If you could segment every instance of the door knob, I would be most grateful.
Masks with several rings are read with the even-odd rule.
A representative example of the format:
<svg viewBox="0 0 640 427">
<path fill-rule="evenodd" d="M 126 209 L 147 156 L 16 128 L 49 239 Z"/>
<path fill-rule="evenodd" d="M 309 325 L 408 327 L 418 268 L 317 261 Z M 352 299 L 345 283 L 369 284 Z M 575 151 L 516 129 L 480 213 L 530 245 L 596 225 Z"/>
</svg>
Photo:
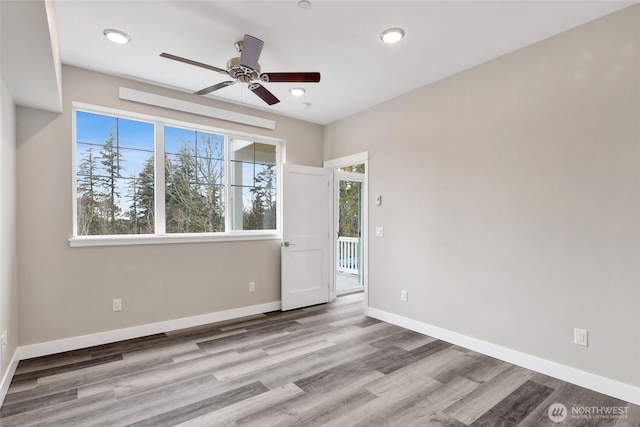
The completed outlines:
<svg viewBox="0 0 640 427">
<path fill-rule="evenodd" d="M 291 243 L 287 241 L 283 242 L 282 245 L 283 247 L 287 247 L 295 245 L 296 244 Z"/>
</svg>

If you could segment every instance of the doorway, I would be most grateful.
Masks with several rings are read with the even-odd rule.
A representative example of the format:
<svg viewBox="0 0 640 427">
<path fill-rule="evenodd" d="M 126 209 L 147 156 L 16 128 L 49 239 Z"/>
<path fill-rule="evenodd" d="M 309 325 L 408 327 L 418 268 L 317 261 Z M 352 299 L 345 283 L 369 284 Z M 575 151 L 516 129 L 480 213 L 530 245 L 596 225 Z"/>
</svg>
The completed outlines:
<svg viewBox="0 0 640 427">
<path fill-rule="evenodd" d="M 332 170 L 332 178 L 330 187 L 331 199 L 331 228 L 333 235 L 329 240 L 335 242 L 329 245 L 330 257 L 330 300 L 335 299 L 339 295 L 363 291 L 365 310 L 368 306 L 368 237 L 368 186 L 369 164 L 368 152 L 362 152 L 343 157 L 325 161 L 323 167 Z M 359 233 L 356 233 L 358 246 L 355 251 L 357 262 L 353 262 L 352 256 L 341 256 L 339 246 L 340 233 L 338 212 L 339 214 L 340 180 L 348 181 L 351 183 L 349 188 L 350 192 L 358 195 L 358 207 L 354 210 L 358 212 Z M 338 267 L 341 259 L 351 260 L 353 266 L 348 272 L 341 272 Z M 350 284 L 338 285 L 338 279 L 345 278 L 337 276 L 341 273 L 349 273 Z M 352 254 L 355 249 L 351 246 Z"/>
<path fill-rule="evenodd" d="M 335 287 L 337 296 L 354 292 L 359 292 L 364 290 L 363 258 L 364 252 L 363 238 L 364 234 L 364 205 L 363 200 L 365 177 L 365 163 L 361 163 L 342 167 L 336 170 L 336 179 L 335 192 L 336 202 L 335 223 L 336 229 L 335 264 Z"/>
</svg>

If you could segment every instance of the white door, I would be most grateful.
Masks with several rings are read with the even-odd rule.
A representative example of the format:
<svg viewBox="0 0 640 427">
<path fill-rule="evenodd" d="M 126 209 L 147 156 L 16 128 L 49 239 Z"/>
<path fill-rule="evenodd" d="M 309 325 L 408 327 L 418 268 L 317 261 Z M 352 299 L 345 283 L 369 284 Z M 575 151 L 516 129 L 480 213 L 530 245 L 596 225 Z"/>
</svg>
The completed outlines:
<svg viewBox="0 0 640 427">
<path fill-rule="evenodd" d="M 323 168 L 287 164 L 283 164 L 282 182 L 283 186 L 283 241 L 281 251 L 281 297 L 282 311 L 329 302 L 329 257 L 330 171 Z"/>
</svg>

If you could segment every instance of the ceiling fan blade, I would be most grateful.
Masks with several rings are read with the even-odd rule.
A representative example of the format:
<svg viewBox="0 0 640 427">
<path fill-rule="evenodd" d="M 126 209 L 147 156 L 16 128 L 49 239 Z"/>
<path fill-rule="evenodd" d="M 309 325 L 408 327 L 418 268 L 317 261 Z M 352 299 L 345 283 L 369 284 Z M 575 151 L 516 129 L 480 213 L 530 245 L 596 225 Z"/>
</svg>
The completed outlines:
<svg viewBox="0 0 640 427">
<path fill-rule="evenodd" d="M 279 102 L 279 99 L 263 86 L 258 83 L 253 83 L 249 85 L 249 89 L 269 105 L 273 105 Z"/>
<path fill-rule="evenodd" d="M 193 65 L 214 71 L 223 74 L 227 74 L 227 70 L 226 70 L 209 65 L 188 59 L 184 58 L 174 55 L 166 53 L 161 53 L 160 56 L 165 58 L 170 59 L 188 64 Z"/>
<path fill-rule="evenodd" d="M 263 73 L 260 77 L 263 81 L 268 82 L 304 82 L 315 83 L 319 82 L 321 77 L 319 72 L 277 72 L 273 73 Z"/>
<path fill-rule="evenodd" d="M 245 34 L 242 46 L 240 61 L 241 65 L 255 70 L 257 66 L 259 57 L 263 48 L 264 42 L 261 40 L 249 35 Z"/>
<path fill-rule="evenodd" d="M 204 95 L 236 83 L 236 81 L 226 81 L 208 87 L 194 93 L 194 94 L 199 95 Z"/>
</svg>

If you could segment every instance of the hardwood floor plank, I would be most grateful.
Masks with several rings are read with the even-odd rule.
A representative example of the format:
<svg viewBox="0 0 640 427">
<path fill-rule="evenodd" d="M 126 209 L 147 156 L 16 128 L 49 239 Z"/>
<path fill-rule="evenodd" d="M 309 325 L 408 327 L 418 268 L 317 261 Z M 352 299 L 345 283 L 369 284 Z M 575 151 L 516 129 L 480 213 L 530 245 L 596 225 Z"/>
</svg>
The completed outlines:
<svg viewBox="0 0 640 427">
<path fill-rule="evenodd" d="M 471 424 L 474 427 L 490 427 L 494 426 L 499 427 L 516 426 L 540 405 L 554 390 L 550 388 L 532 381 L 528 381 L 521 386 Z"/>
<path fill-rule="evenodd" d="M 46 427 L 57 426 L 84 426 L 97 423 L 94 408 L 99 407 L 106 402 L 114 403 L 114 395 L 112 391 L 60 403 L 53 406 L 44 406 L 36 408 L 30 411 L 24 411 L 8 417 L 4 417 L 0 418 L 0 426 L 5 427 L 46 426 Z M 88 414 L 87 421 L 83 421 L 83 417 Z"/>
<path fill-rule="evenodd" d="M 179 427 L 225 427 L 235 425 L 235 420 L 241 418 L 249 416 L 255 413 L 287 401 L 303 394 L 304 392 L 292 383 L 289 383 L 230 405 L 218 410 L 200 416 L 191 420 L 178 424 Z"/>
<path fill-rule="evenodd" d="M 514 391 L 532 377 L 534 373 L 528 370 L 515 366 L 513 366 L 500 374 L 490 381 L 483 384 L 475 390 L 454 404 L 444 410 L 443 412 L 467 425 L 471 424 L 508 395 Z"/>
<path fill-rule="evenodd" d="M 332 341 L 338 344 L 350 345 L 367 344 L 374 340 L 392 335 L 401 331 L 402 331 L 402 328 L 382 322 L 361 328 L 351 328 L 340 330 L 336 336 L 332 337 Z"/>
<path fill-rule="evenodd" d="M 425 410 L 432 413 L 432 414 L 441 412 L 463 398 L 476 390 L 481 385 L 462 377 L 457 377 L 430 393 L 420 405 L 415 405 L 415 409 L 424 413 Z M 413 407 L 409 409 L 413 412 Z"/>
<path fill-rule="evenodd" d="M 289 425 L 295 422 L 302 413 L 310 411 L 323 405 L 328 406 L 349 398 L 352 395 L 367 384 L 383 376 L 384 375 L 376 371 L 371 371 L 359 378 L 353 381 L 333 390 L 329 393 L 320 393 L 308 392 L 280 404 L 255 413 L 249 416 L 243 417 L 236 420 L 237 425 L 242 426 L 264 426 Z"/>
<path fill-rule="evenodd" d="M 172 426 L 208 413 L 263 393 L 269 390 L 259 382 L 255 382 L 190 404 L 166 412 L 126 425 L 129 427 L 153 427 Z"/>
<path fill-rule="evenodd" d="M 232 357 L 232 355 L 224 355 L 224 357 L 210 356 L 207 355 L 203 357 L 171 365 L 166 370 L 165 366 L 161 366 L 156 369 L 151 369 L 141 372 L 123 375 L 105 383 L 111 386 L 114 390 L 116 397 L 120 399 L 137 394 L 143 393 L 164 387 L 169 387 L 177 382 L 188 380 L 211 375 L 211 368 L 223 360 L 227 360 L 227 356 Z"/>
<path fill-rule="evenodd" d="M 443 384 L 434 379 L 426 372 L 425 365 L 431 364 L 431 360 L 425 359 L 413 364 L 397 370 L 380 378 L 367 385 L 366 389 L 379 397 L 383 397 L 388 395 L 392 395 L 399 399 L 418 390 L 428 385 L 434 385 L 438 387 Z"/>
<path fill-rule="evenodd" d="M 77 390 L 70 390 L 62 392 L 49 395 L 15 403 L 4 404 L 0 410 L 0 418 L 8 417 L 15 414 L 30 411 L 34 409 L 60 404 L 59 403 L 77 399 L 78 395 Z"/>
<path fill-rule="evenodd" d="M 369 402 L 378 399 L 375 395 L 365 390 L 358 390 L 338 400 L 333 399 L 326 401 L 322 404 L 298 414 L 294 420 L 288 420 L 275 425 L 279 427 L 304 427 L 325 426 L 331 419 L 350 413 L 357 408 L 361 407 Z"/>
<path fill-rule="evenodd" d="M 510 367 L 510 364 L 488 356 L 481 355 L 475 352 L 467 352 L 468 356 L 476 358 L 480 362 L 471 369 L 464 372 L 458 374 L 476 382 L 483 383 L 489 381 Z"/>
<path fill-rule="evenodd" d="M 36 387 L 11 394 L 11 401 L 15 401 L 28 400 L 67 390 L 76 389 L 111 381 L 115 378 L 133 373 L 137 373 L 156 368 L 160 366 L 167 366 L 172 364 L 171 360 L 165 359 L 153 360 L 129 362 L 122 360 L 106 364 L 101 364 L 77 370 L 73 370 L 41 378 L 39 380 Z"/>
<path fill-rule="evenodd" d="M 43 378 L 56 375 L 80 370 L 86 368 L 104 364 L 124 360 L 121 354 L 105 356 L 72 363 L 64 365 L 46 368 L 38 370 L 34 370 L 20 374 L 14 375 L 12 382 L 14 381 L 18 383 L 35 379 L 39 382 Z"/>
<path fill-rule="evenodd" d="M 459 426 L 464 424 L 440 412 L 442 409 L 450 405 L 477 388 L 480 385 L 464 378 L 456 378 L 447 384 L 441 385 L 435 381 L 430 385 L 426 385 L 422 388 L 415 388 L 413 393 L 408 393 L 399 400 L 390 402 L 389 406 L 382 405 L 373 408 L 367 413 L 357 418 L 357 422 L 341 425 L 349 425 L 365 427 L 374 426 L 413 426 L 436 425 L 446 425 Z M 336 427 L 341 424 L 335 422 Z M 384 394 L 380 399 L 385 399 Z"/>
<path fill-rule="evenodd" d="M 241 328 L 244 329 L 248 327 L 254 327 L 271 323 L 273 321 L 264 315 L 260 315 L 259 317 L 237 322 L 233 321 L 229 321 L 223 326 L 218 327 L 222 331 L 230 331 Z"/>
<path fill-rule="evenodd" d="M 299 323 L 305 326 L 310 327 L 321 325 L 327 325 L 333 322 L 342 321 L 346 318 L 356 321 L 362 321 L 362 309 L 358 306 L 351 307 L 347 310 L 342 310 L 339 312 L 333 312 L 321 313 L 311 316 L 303 317 L 296 320 Z"/>
<path fill-rule="evenodd" d="M 336 366 L 306 377 L 295 382 L 296 385 L 306 392 L 324 392 L 336 389 L 343 385 L 351 382 L 360 377 L 365 375 L 388 358 L 393 358 L 408 352 L 396 347 L 390 347 L 352 361 Z"/>
<path fill-rule="evenodd" d="M 178 411 L 188 405 L 194 405 L 207 399 L 256 383 L 255 379 L 239 381 L 231 381 L 219 382 L 211 375 L 205 375 L 182 382 L 175 383 L 141 393 L 127 396 L 116 401 L 117 410 L 112 417 L 111 425 L 122 426 L 144 421 L 149 418 L 173 411 Z"/>
<path fill-rule="evenodd" d="M 31 359 L 26 359 L 24 364 L 20 363 L 16 369 L 15 375 L 56 367 L 83 361 L 90 360 L 92 355 L 86 350 L 82 352 L 77 351 L 62 353 L 62 355 L 54 355 L 47 357 L 42 357 Z M 58 357 L 51 357 L 56 356 Z"/>
<path fill-rule="evenodd" d="M 310 375 L 316 374 L 338 364 L 337 362 L 327 361 L 327 359 L 315 354 L 309 354 L 286 361 L 266 372 L 261 372 L 256 374 L 256 378 L 262 382 L 266 386 L 271 389 L 290 382 L 295 382 Z"/>
<path fill-rule="evenodd" d="M 309 344 L 297 347 L 286 352 L 275 355 L 271 355 L 264 353 L 267 357 L 249 361 L 250 362 L 237 363 L 223 369 L 215 369 L 213 372 L 215 377 L 221 381 L 238 376 L 262 370 L 266 370 L 282 363 L 287 363 L 290 359 L 313 353 L 321 349 L 325 349 L 334 345 L 333 343 L 326 341 L 318 341 Z"/>
<path fill-rule="evenodd" d="M 127 353 L 122 353 L 123 360 L 132 362 L 134 361 L 147 360 L 151 358 L 159 358 L 166 357 L 175 360 L 176 357 L 180 357 L 186 354 L 189 354 L 200 350 L 195 342 L 181 342 L 175 343 L 168 341 L 165 345 L 156 347 L 135 350 Z"/>
<path fill-rule="evenodd" d="M 290 351 L 296 351 L 301 348 L 308 346 L 313 346 L 319 343 L 323 342 L 328 344 L 327 347 L 335 345 L 331 338 L 332 333 L 326 332 L 320 333 L 311 333 L 307 336 L 296 339 L 262 347 L 262 350 L 271 356 L 275 356 Z M 322 349 L 323 347 L 318 348 Z"/>
<path fill-rule="evenodd" d="M 429 343 L 428 342 L 424 342 L 425 336 L 414 331 L 404 330 L 393 335 L 376 340 L 370 343 L 371 346 L 381 349 L 392 346 L 399 347 L 409 351 L 411 351 L 405 347 L 413 345 L 418 342 L 422 342 L 421 346 Z M 431 343 L 436 340 L 435 339 L 429 337 Z"/>
<path fill-rule="evenodd" d="M 364 328 L 381 322 L 380 320 L 365 316 L 358 315 L 360 316 L 354 316 L 338 320 L 332 321 L 329 325 L 333 327 L 354 326 L 360 328 Z"/>
<path fill-rule="evenodd" d="M 359 330 L 354 326 L 342 329 L 330 328 L 327 324 L 324 328 L 317 327 L 291 332 L 287 334 L 279 335 L 273 338 L 258 341 L 245 345 L 235 346 L 234 349 L 240 353 L 257 349 L 263 349 L 268 352 L 283 347 L 294 345 L 302 341 L 312 342 L 324 339 L 334 342 L 334 337 L 338 337 L 343 333 L 350 330 Z"/>
<path fill-rule="evenodd" d="M 374 368 L 385 374 L 388 374 L 403 367 L 437 353 L 451 346 L 451 344 L 440 340 L 436 340 L 410 351 L 408 351 L 395 347 L 404 352 L 394 357 L 388 357 L 376 364 Z"/>
<path fill-rule="evenodd" d="M 171 340 L 163 333 L 129 340 L 121 341 L 114 343 L 97 346 L 91 349 L 90 353 L 92 358 L 104 357 L 117 354 L 127 353 L 143 349 L 152 348 L 157 348 L 164 345 Z"/>
<path fill-rule="evenodd" d="M 333 426 L 337 427 L 346 426 L 371 426 L 392 425 L 400 414 L 422 400 L 436 389 L 443 385 L 431 378 L 410 379 L 415 372 L 406 370 L 404 375 L 395 375 L 398 385 L 390 381 L 387 378 L 403 370 L 399 370 L 391 374 L 373 381 L 363 389 L 367 390 L 377 390 L 377 399 L 371 400 L 352 410 L 340 416 L 336 416 L 326 422 L 326 427 Z M 384 388 L 379 387 L 384 383 Z"/>
<path fill-rule="evenodd" d="M 275 338 L 287 335 L 294 331 L 304 328 L 304 326 L 292 321 L 281 324 L 277 324 L 265 326 L 259 329 L 247 330 L 246 332 L 218 337 L 203 341 L 198 342 L 197 345 L 203 350 L 211 352 L 217 352 L 228 349 L 245 346 L 249 344 L 267 342 Z"/>
</svg>

